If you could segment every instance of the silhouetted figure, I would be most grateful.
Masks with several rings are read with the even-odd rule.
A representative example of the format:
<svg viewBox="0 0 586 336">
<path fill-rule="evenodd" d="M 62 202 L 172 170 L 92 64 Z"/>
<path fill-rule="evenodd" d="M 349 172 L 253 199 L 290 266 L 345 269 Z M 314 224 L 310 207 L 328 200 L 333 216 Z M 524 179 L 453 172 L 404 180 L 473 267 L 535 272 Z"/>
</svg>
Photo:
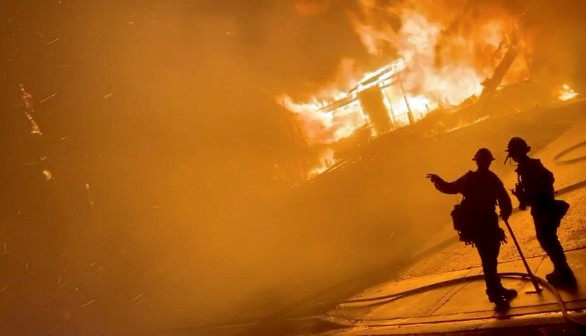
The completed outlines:
<svg viewBox="0 0 586 336">
<path fill-rule="evenodd" d="M 507 289 L 502 286 L 500 278 L 497 273 L 497 260 L 500 250 L 500 244 L 506 242 L 505 232 L 499 227 L 496 205 L 499 205 L 501 216 L 504 220 L 508 219 L 512 212 L 511 200 L 501 180 L 489 168 L 494 158 L 491 152 L 485 148 L 481 148 L 476 153 L 473 159 L 479 168 L 475 171 L 470 171 L 455 181 L 450 183 L 445 181 L 436 174 L 427 174 L 439 191 L 448 194 L 455 194 L 460 193 L 464 196 L 462 202 L 456 206 L 452 214 L 455 229 L 459 232 L 460 240 L 476 247 L 481 259 L 486 285 L 486 292 L 490 302 L 494 303 L 499 309 L 505 309 L 509 307 L 509 301 L 518 294 L 514 289 Z"/>
<path fill-rule="evenodd" d="M 523 139 L 518 137 L 513 137 L 509 142 L 507 148 L 508 156 L 518 163 L 516 171 L 519 180 L 512 191 L 519 201 L 519 209 L 524 210 L 530 205 L 536 232 L 537 239 L 543 249 L 548 255 L 554 266 L 554 271 L 546 276 L 547 281 L 554 286 L 572 288 L 576 286 L 576 279 L 567 262 L 565 254 L 557 235 L 557 230 L 563 217 L 569 208 L 569 204 L 563 201 L 555 199 L 554 184 L 555 179 L 553 173 L 544 167 L 539 159 L 530 158 L 528 154 L 531 149 Z"/>
</svg>

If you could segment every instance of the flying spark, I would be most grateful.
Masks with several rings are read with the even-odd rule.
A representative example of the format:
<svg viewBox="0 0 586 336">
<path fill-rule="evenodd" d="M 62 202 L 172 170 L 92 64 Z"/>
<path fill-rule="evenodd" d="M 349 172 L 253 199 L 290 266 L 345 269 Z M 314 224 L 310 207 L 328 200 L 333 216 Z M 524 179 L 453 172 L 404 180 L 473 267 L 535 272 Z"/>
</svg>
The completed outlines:
<svg viewBox="0 0 586 336">
<path fill-rule="evenodd" d="M 41 104 L 58 95 L 56 94 L 58 93 L 55 93 L 51 95 L 39 102 L 41 103 Z"/>
</svg>

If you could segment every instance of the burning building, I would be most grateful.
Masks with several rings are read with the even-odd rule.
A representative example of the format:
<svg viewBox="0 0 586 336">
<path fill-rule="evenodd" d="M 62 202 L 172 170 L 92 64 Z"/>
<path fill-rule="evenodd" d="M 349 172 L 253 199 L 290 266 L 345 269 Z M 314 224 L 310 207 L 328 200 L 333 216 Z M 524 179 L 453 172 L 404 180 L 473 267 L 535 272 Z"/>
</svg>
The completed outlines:
<svg viewBox="0 0 586 336">
<path fill-rule="evenodd" d="M 531 6 L 515 8 L 486 2 L 449 3 L 446 7 L 444 2 L 406 1 L 396 7 L 374 1 L 363 0 L 349 16 L 355 31 L 370 54 L 379 59 L 395 58 L 375 70 L 361 74 L 355 69 L 360 67 L 355 60 L 343 60 L 336 77 L 344 79 L 327 85 L 308 101 L 301 103 L 287 95 L 278 97 L 281 104 L 297 115 L 309 146 L 317 146 L 323 154 L 328 147 L 327 159 L 322 158 L 309 175 L 314 176 L 330 168 L 344 156 L 338 144 L 351 142 L 357 145 L 390 133 L 400 128 L 417 123 L 433 111 L 446 113 L 444 120 L 435 120 L 446 130 L 472 123 L 492 114 L 501 114 L 541 104 L 542 83 L 531 74 L 534 56 L 531 31 L 523 28 L 523 16 L 532 10 Z M 565 83 L 553 96 L 562 100 L 576 97 Z M 507 102 L 507 90 L 512 94 L 535 97 L 530 99 L 519 98 L 524 104 Z M 551 83 L 546 83 L 547 88 L 551 90 Z M 432 126 L 431 132 L 438 131 Z"/>
</svg>

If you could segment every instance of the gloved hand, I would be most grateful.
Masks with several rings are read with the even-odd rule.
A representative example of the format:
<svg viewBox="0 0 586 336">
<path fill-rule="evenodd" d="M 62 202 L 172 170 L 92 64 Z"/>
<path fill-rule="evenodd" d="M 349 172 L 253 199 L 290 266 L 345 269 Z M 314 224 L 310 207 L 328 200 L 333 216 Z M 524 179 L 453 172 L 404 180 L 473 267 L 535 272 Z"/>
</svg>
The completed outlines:
<svg viewBox="0 0 586 336">
<path fill-rule="evenodd" d="M 442 181 L 441 177 L 435 174 L 428 174 L 427 173 L 426 178 L 430 179 L 431 182 L 435 184 L 440 181 Z"/>
</svg>

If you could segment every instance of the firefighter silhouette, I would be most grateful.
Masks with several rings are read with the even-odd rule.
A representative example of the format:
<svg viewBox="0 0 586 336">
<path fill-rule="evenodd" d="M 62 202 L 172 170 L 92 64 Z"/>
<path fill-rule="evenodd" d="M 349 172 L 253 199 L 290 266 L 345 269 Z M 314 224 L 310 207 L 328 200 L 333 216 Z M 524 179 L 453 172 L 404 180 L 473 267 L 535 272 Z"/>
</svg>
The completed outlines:
<svg viewBox="0 0 586 336">
<path fill-rule="evenodd" d="M 523 139 L 518 137 L 512 137 L 509 142 L 506 150 L 508 154 L 506 162 L 509 158 L 518 163 L 516 170 L 518 181 L 512 192 L 519 200 L 519 209 L 524 210 L 530 205 L 537 239 L 542 249 L 546 252 L 554 266 L 554 271 L 546 276 L 547 281 L 553 286 L 571 288 L 576 287 L 576 279 L 567 262 L 565 254 L 557 235 L 557 230 L 563 217 L 569 208 L 569 204 L 561 200 L 555 200 L 554 183 L 555 179 L 553 173 L 544 167 L 539 159 L 530 158 L 528 154 L 531 149 Z"/>
<path fill-rule="evenodd" d="M 448 194 L 463 194 L 463 201 L 456 206 L 452 212 L 454 227 L 458 232 L 461 241 L 476 247 L 482 263 L 486 286 L 486 293 L 490 302 L 494 303 L 498 309 L 505 309 L 509 307 L 509 303 L 517 294 L 516 290 L 504 288 L 497 273 L 498 256 L 500 251 L 500 245 L 506 242 L 506 235 L 499 225 L 499 221 L 496 211 L 496 204 L 500 209 L 501 217 L 506 220 L 511 215 L 512 209 L 511 200 L 501 180 L 489 169 L 494 158 L 491 152 L 485 148 L 480 148 L 472 159 L 476 162 L 477 171 L 469 171 L 454 182 L 447 182 L 434 173 L 426 175 L 440 192 Z"/>
</svg>

